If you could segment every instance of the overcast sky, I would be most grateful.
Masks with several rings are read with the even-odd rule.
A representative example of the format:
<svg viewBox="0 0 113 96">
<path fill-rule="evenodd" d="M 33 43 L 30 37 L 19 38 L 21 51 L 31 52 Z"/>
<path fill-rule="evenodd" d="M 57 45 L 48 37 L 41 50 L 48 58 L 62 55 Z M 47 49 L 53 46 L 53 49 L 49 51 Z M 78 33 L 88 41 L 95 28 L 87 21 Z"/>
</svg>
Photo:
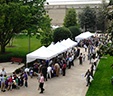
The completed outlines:
<svg viewBox="0 0 113 96">
<path fill-rule="evenodd" d="M 64 2 L 62 1 L 67 2 L 71 2 L 78 1 L 76 2 L 80 1 L 84 1 L 82 2 L 89 1 L 103 1 L 101 0 L 47 0 L 45 1 L 52 2 Z M 107 1 L 109 0 L 105 0 Z"/>
<path fill-rule="evenodd" d="M 92 2 L 101 3 L 103 1 L 101 0 L 47 0 L 45 1 L 49 2 L 50 6 L 52 4 L 64 4 L 62 3 L 68 4 L 68 2 L 72 4 L 75 3 L 79 4 L 80 3 L 87 3 Z M 105 0 L 108 1 L 110 0 Z"/>
</svg>

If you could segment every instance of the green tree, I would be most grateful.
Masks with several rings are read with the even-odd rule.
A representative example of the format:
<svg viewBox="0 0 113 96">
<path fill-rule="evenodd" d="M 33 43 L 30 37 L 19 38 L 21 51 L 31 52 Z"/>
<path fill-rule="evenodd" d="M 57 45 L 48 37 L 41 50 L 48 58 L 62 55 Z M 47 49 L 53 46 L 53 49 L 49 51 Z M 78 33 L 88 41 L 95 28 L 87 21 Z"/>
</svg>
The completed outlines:
<svg viewBox="0 0 113 96">
<path fill-rule="evenodd" d="M 53 31 L 51 25 L 51 20 L 53 19 L 50 19 L 49 15 L 45 15 L 43 19 L 43 23 L 41 23 L 41 27 L 42 26 L 40 30 L 39 28 L 39 33 L 41 36 L 40 35 L 41 39 L 41 44 L 46 46 L 50 45 L 53 40 Z M 37 40 L 39 37 L 39 35 L 37 35 Z"/>
<path fill-rule="evenodd" d="M 46 12 L 44 8 L 44 2 L 47 0 L 30 0 L 32 1 L 28 0 L 29 1 L 25 0 L 1 0 L 0 3 L 0 39 L 1 53 L 4 53 L 5 51 L 5 46 L 9 43 L 11 39 L 14 35 L 15 33 L 19 33 L 23 31 L 23 30 L 27 30 L 29 35 L 30 34 L 32 33 L 30 32 L 37 32 L 38 28 L 40 28 L 41 23 L 43 23 L 43 21 L 42 21 L 44 16 Z"/>
<path fill-rule="evenodd" d="M 77 18 L 76 20 L 77 15 L 75 9 L 73 8 L 69 8 L 67 11 L 65 16 L 63 25 L 66 27 L 75 26 L 77 25 Z"/>
<path fill-rule="evenodd" d="M 108 6 L 113 5 L 113 0 L 110 0 L 109 4 L 110 5 Z"/>
<path fill-rule="evenodd" d="M 96 12 L 93 8 L 92 10 L 88 5 L 87 7 L 85 7 L 83 11 L 79 14 L 79 22 L 82 29 L 84 29 L 84 31 L 95 31 L 96 21 Z"/>
<path fill-rule="evenodd" d="M 69 27 L 70 32 L 71 30 L 72 35 L 72 39 L 75 40 L 75 37 L 79 35 L 80 33 L 81 35 L 81 29 L 80 31 L 79 27 L 75 26 L 70 26 L 72 27 Z"/>
<path fill-rule="evenodd" d="M 99 8 L 99 12 L 97 14 L 96 27 L 97 30 L 101 30 L 103 32 L 107 31 L 106 30 L 106 15 L 104 10 L 100 9 Z"/>
<path fill-rule="evenodd" d="M 107 5 L 105 1 L 106 0 L 103 0 L 103 2 L 101 6 L 100 5 L 98 12 L 97 10 L 96 19 L 97 17 L 96 24 L 96 29 L 98 30 L 102 30 L 100 31 L 105 32 L 107 28 L 107 19 L 106 21 L 107 17 L 106 19 L 107 15 Z"/>
<path fill-rule="evenodd" d="M 59 27 L 58 29 L 57 27 L 54 31 L 53 36 L 53 40 L 55 43 L 64 39 L 71 38 L 72 38 L 72 35 L 69 29 L 65 27 Z"/>
</svg>

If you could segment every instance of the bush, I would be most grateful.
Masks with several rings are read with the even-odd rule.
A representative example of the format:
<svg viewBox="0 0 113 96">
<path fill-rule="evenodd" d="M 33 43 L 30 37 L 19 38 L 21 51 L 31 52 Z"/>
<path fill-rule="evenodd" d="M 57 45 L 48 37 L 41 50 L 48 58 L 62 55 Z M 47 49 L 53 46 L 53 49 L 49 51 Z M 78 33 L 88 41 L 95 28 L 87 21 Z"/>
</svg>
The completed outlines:
<svg viewBox="0 0 113 96">
<path fill-rule="evenodd" d="M 55 43 L 64 39 L 71 38 L 72 38 L 72 35 L 69 29 L 65 27 L 59 27 L 58 29 L 57 27 L 54 31 L 53 38 L 53 40 Z"/>
<path fill-rule="evenodd" d="M 11 58 L 13 57 L 22 58 L 24 60 L 21 62 L 25 63 L 26 61 L 26 53 L 18 53 L 16 52 L 14 53 L 15 52 L 11 53 L 0 54 L 0 62 L 10 62 Z"/>
<path fill-rule="evenodd" d="M 75 40 L 75 37 L 79 35 L 80 33 L 81 35 L 81 30 L 76 26 L 72 26 L 70 27 L 69 28 L 70 32 L 71 30 L 72 35 L 72 39 Z"/>
</svg>

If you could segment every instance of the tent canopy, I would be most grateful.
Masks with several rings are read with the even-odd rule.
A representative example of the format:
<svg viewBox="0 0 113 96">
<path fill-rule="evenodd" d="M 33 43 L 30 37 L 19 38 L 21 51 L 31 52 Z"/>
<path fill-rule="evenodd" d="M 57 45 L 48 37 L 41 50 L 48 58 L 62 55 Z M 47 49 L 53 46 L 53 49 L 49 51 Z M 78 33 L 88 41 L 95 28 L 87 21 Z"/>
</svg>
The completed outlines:
<svg viewBox="0 0 113 96">
<path fill-rule="evenodd" d="M 31 62 L 37 59 L 41 59 L 48 60 L 58 55 L 56 54 L 52 51 L 48 49 L 44 46 L 41 47 L 35 51 L 31 52 L 32 53 L 27 54 L 27 63 Z"/>
<path fill-rule="evenodd" d="M 94 34 L 89 32 L 90 31 L 82 33 L 81 34 L 75 37 L 75 39 L 78 43 L 80 40 L 91 38 L 89 37 L 94 36 Z"/>
<path fill-rule="evenodd" d="M 58 42 L 55 44 L 52 43 L 52 44 L 47 47 L 43 46 L 36 50 L 26 55 L 27 59 L 27 60 L 26 64 L 27 63 L 31 62 L 37 59 L 40 59 L 49 60 L 53 58 L 66 51 L 70 48 L 71 48 L 76 45 L 77 45 L 77 43 L 68 38 L 67 40 L 64 40 L 60 42 Z"/>
</svg>

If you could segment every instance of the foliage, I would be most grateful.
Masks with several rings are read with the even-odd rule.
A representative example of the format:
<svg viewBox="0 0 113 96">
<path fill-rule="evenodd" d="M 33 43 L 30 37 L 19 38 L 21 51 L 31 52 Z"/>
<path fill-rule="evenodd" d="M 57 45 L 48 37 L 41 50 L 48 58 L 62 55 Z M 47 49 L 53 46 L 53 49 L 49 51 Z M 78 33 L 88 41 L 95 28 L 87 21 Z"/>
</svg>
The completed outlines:
<svg viewBox="0 0 113 96">
<path fill-rule="evenodd" d="M 75 9 L 73 8 L 69 8 L 66 13 L 64 20 L 64 24 L 62 24 L 66 27 L 75 26 L 77 25 L 77 18 L 76 20 L 77 15 Z"/>
<path fill-rule="evenodd" d="M 94 75 L 94 80 L 93 80 L 91 85 L 88 90 L 86 94 L 86 96 L 113 96 L 113 90 L 112 92 L 113 86 L 111 83 L 111 78 L 113 75 L 113 69 L 109 66 L 111 66 L 112 63 L 113 65 L 113 57 L 108 55 L 107 54 L 106 58 L 101 58 L 100 62 L 99 63 L 98 67 Z"/>
<path fill-rule="evenodd" d="M 70 27 L 69 28 L 70 32 L 71 30 L 72 35 L 72 39 L 75 40 L 75 37 L 79 35 L 80 33 L 81 35 L 81 30 L 76 26 L 72 26 Z"/>
<path fill-rule="evenodd" d="M 28 37 L 26 35 L 20 34 L 21 35 L 16 35 L 13 42 L 13 46 L 12 47 L 8 46 L 6 46 L 6 51 L 8 51 L 4 54 L 0 54 L 0 62 L 9 62 L 11 59 L 11 57 L 19 57 L 23 59 L 23 62 L 26 62 L 26 54 L 28 54 Z M 32 36 L 31 39 L 31 51 L 30 52 L 34 51 L 35 50 L 41 46 L 40 41 L 41 40 L 37 40 L 36 37 L 37 36 Z"/>
<path fill-rule="evenodd" d="M 96 26 L 97 30 L 102 30 L 100 31 L 105 32 L 106 30 L 106 22 L 107 24 L 106 19 L 106 11 L 102 9 L 105 9 L 102 7 L 103 8 L 99 8 L 99 10 L 97 14 Z"/>
<path fill-rule="evenodd" d="M 95 31 L 96 21 L 96 12 L 93 8 L 92 10 L 88 5 L 87 7 L 85 7 L 83 11 L 79 14 L 79 22 L 82 29 L 84 29 L 84 31 Z"/>
<path fill-rule="evenodd" d="M 35 32 L 37 32 L 37 29 L 41 27 L 40 24 L 43 23 L 43 15 L 45 15 L 44 2 L 46 0 L 32 0 L 31 2 L 27 2 L 27 0 L 9 0 L 11 1 L 7 0 L 2 0 L 0 3 L 0 27 L 1 25 L 0 32 L 0 41 L 1 49 L 1 53 L 4 53 L 5 51 L 5 46 L 9 43 L 11 39 L 14 35 L 15 33 L 19 33 L 24 30 L 27 30 L 28 32 L 28 34 Z"/>
<path fill-rule="evenodd" d="M 48 15 L 45 15 L 43 19 L 45 20 L 43 20 L 44 22 L 40 25 L 42 26 L 40 30 L 39 31 L 39 32 L 41 36 L 41 44 L 47 46 L 53 41 L 53 31 L 51 27 L 51 20 Z M 39 36 L 38 34 L 37 38 L 37 40 Z"/>
<path fill-rule="evenodd" d="M 55 43 L 64 39 L 71 38 L 72 38 L 72 35 L 69 29 L 65 27 L 59 27 L 58 29 L 57 27 L 54 31 L 53 36 L 53 40 Z"/>
<path fill-rule="evenodd" d="M 113 0 L 110 0 L 109 5 L 113 5 Z"/>
</svg>

